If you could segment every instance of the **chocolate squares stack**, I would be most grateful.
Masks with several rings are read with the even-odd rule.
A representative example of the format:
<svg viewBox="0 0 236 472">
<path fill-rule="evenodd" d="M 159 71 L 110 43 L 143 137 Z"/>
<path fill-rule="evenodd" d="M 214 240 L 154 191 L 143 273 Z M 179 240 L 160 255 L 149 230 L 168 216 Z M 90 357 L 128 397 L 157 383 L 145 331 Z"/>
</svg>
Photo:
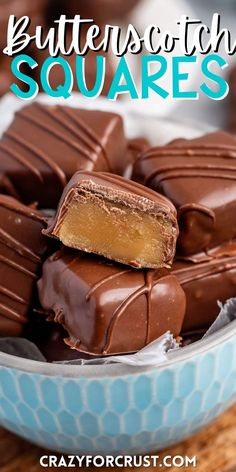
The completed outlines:
<svg viewBox="0 0 236 472">
<path fill-rule="evenodd" d="M 231 135 L 219 133 L 191 141 L 178 140 L 163 147 L 151 149 L 145 140 L 128 141 L 125 136 L 121 117 L 113 113 L 72 108 L 61 106 L 51 107 L 35 103 L 16 112 L 14 120 L 0 142 L 0 187 L 2 194 L 2 216 L 0 226 L 1 287 L 0 320 L 0 336 L 26 335 L 37 344 L 50 361 L 103 356 L 136 352 L 169 330 L 176 337 L 188 333 L 204 332 L 214 320 L 218 313 L 217 298 L 223 301 L 236 294 L 236 234 L 235 221 L 236 199 L 235 165 L 236 143 Z M 123 176 L 133 161 L 133 176 L 131 181 Z M 36 316 L 35 309 L 42 314 Z"/>
<path fill-rule="evenodd" d="M 6 336 L 30 333 L 31 339 L 37 342 L 50 360 L 80 356 L 99 356 L 135 352 L 169 330 L 176 336 L 180 334 L 185 312 L 185 296 L 176 276 L 169 271 L 174 258 L 178 229 L 175 207 L 167 198 L 122 176 L 126 172 L 126 168 L 141 150 L 147 148 L 147 142 L 141 139 L 130 142 L 125 137 L 121 117 L 113 113 L 87 110 L 59 106 L 51 107 L 35 103 L 17 112 L 12 123 L 1 139 L 0 146 L 0 186 L 3 201 L 11 202 L 2 222 L 7 221 L 7 237 L 1 250 L 2 262 L 2 306 L 0 322 L 0 334 Z M 52 352 L 47 350 L 49 339 L 54 339 Z M 46 218 L 49 209 L 55 209 L 55 215 Z M 34 312 L 35 308 L 42 313 L 40 322 Z M 38 285 L 39 303 L 36 292 L 36 283 L 39 278 Z M 6 233 L 5 224 L 1 223 L 2 233 Z M 14 281 L 10 290 L 8 282 L 10 278 Z M 77 354 L 71 357 L 71 347 Z M 54 346 L 58 341 L 58 353 Z"/>
<path fill-rule="evenodd" d="M 43 267 L 43 275 L 38 284 L 40 302 L 45 310 L 51 314 L 50 319 L 62 325 L 68 334 L 66 342 L 70 347 L 84 353 L 99 356 L 124 353 L 137 351 L 169 330 L 176 336 L 180 333 L 185 311 L 185 296 L 175 275 L 170 273 L 178 233 L 175 208 L 169 200 L 147 188 L 114 174 L 79 171 L 72 178 L 64 190 L 55 215 L 51 220 L 44 234 L 59 239 L 63 244 L 62 248 L 47 260 Z"/>
</svg>

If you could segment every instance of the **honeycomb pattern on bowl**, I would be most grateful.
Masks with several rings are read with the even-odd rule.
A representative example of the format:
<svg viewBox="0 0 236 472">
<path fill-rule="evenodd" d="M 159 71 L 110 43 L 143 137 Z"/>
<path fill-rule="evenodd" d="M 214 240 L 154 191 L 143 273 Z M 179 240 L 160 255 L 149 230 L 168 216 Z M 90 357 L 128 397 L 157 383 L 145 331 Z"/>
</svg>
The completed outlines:
<svg viewBox="0 0 236 472">
<path fill-rule="evenodd" d="M 0 425 L 37 444 L 63 453 L 92 454 L 105 454 L 144 453 L 164 448 L 190 435 L 201 428 L 221 413 L 236 400 L 236 335 L 229 339 L 191 357 L 162 368 L 151 369 L 141 373 L 136 369 L 133 374 L 120 377 L 82 378 L 74 378 L 28 373 L 15 369 L 0 367 Z"/>
</svg>

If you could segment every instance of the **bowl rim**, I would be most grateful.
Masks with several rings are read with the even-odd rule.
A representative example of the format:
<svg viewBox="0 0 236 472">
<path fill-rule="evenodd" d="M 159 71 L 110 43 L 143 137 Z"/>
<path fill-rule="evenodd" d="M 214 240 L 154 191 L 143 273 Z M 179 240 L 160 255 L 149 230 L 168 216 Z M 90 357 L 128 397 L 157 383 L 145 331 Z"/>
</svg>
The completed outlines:
<svg viewBox="0 0 236 472">
<path fill-rule="evenodd" d="M 44 376 L 79 379 L 84 378 L 99 380 L 104 380 L 117 377 L 138 376 L 144 374 L 150 374 L 173 367 L 180 362 L 184 362 L 193 359 L 195 356 L 209 352 L 217 346 L 222 345 L 231 338 L 236 336 L 236 319 L 224 327 L 209 336 L 184 347 L 180 350 L 167 353 L 167 360 L 156 366 L 135 367 L 122 364 L 96 365 L 74 365 L 56 364 L 21 358 L 13 355 L 0 352 L 0 367 L 4 367 L 17 370 L 23 373 L 34 374 L 39 374 Z"/>
</svg>

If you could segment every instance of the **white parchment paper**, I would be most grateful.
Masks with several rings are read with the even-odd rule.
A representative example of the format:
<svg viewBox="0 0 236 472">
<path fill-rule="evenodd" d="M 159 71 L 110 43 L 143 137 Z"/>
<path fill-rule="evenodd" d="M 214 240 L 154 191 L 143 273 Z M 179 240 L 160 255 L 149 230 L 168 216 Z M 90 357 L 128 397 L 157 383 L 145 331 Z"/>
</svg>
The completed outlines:
<svg viewBox="0 0 236 472">
<path fill-rule="evenodd" d="M 168 360 L 167 354 L 174 351 L 178 352 L 184 350 L 176 341 L 170 332 L 166 332 L 165 334 L 142 349 L 134 354 L 118 356 L 110 356 L 110 357 L 87 360 L 82 359 L 67 361 L 56 362 L 53 364 L 77 365 L 94 367 L 98 365 L 102 365 L 107 366 L 115 363 L 133 367 L 154 367 L 162 364 Z M 26 359 L 35 360 L 42 362 L 46 362 L 46 360 L 42 354 L 34 344 L 26 339 L 20 338 L 0 338 L 0 352 L 2 352 Z M 217 331 L 226 326 L 234 320 L 236 320 L 236 298 L 232 298 L 225 303 L 224 305 L 218 302 L 221 308 L 218 316 L 216 320 L 202 338 L 209 337 Z"/>
</svg>

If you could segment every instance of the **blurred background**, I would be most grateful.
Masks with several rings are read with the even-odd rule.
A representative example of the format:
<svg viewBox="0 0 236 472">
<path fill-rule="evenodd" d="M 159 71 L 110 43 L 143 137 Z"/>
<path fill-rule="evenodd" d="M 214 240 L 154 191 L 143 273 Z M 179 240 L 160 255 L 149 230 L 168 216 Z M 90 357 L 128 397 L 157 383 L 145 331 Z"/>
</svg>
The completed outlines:
<svg viewBox="0 0 236 472">
<path fill-rule="evenodd" d="M 31 19 L 31 31 L 33 32 L 36 25 L 44 25 L 46 31 L 61 14 L 65 14 L 69 17 L 79 14 L 84 17 L 92 18 L 102 27 L 106 23 L 124 26 L 132 22 L 141 33 L 149 23 L 156 23 L 161 29 L 175 31 L 177 18 L 182 14 L 186 14 L 194 18 L 199 18 L 210 26 L 212 13 L 217 12 L 221 14 L 221 27 L 228 27 L 232 32 L 236 31 L 236 1 L 218 0 L 166 0 L 14 0 L 0 0 L 0 34 L 1 50 L 5 47 L 8 18 L 10 14 L 14 14 L 17 18 L 23 15 L 28 15 Z M 230 97 L 221 101 L 211 100 L 200 93 L 198 101 L 181 100 L 173 100 L 169 98 L 165 101 L 153 93 L 150 101 L 132 101 L 128 98 L 121 99 L 130 101 L 129 105 L 137 112 L 154 115 L 163 118 L 193 125 L 198 122 L 214 127 L 225 127 L 235 132 L 236 126 L 236 120 L 234 110 L 236 106 L 236 67 L 236 59 L 227 56 L 221 47 L 219 54 L 226 58 L 229 66 L 223 71 L 230 83 Z M 11 59 L 2 54 L 0 61 L 0 97 L 9 91 L 10 84 L 15 80 L 11 73 L 10 67 Z M 91 51 L 86 55 L 86 78 L 88 87 L 93 87 L 96 71 L 96 53 Z M 103 95 L 107 95 L 117 63 L 117 58 L 108 52 L 106 55 L 107 59 L 106 79 L 103 90 Z M 202 80 L 200 65 L 191 69 L 188 84 L 188 90 L 198 90 Z M 37 51 L 33 46 L 26 51 L 40 64 L 34 71 L 34 77 L 39 81 L 40 67 L 48 55 L 47 51 Z M 50 81 L 52 88 L 56 88 L 63 80 L 64 76 L 60 66 L 55 66 L 50 73 Z M 129 56 L 128 60 L 137 84 L 140 82 L 140 56 Z M 166 54 L 169 70 L 168 77 L 164 79 L 165 87 L 171 89 L 172 78 L 171 67 L 171 54 Z M 66 57 L 73 71 L 75 71 L 75 56 Z M 174 52 L 175 55 L 181 54 L 177 47 Z M 70 42 L 70 30 L 66 37 Z M 32 71 L 26 71 L 32 76 Z"/>
</svg>

